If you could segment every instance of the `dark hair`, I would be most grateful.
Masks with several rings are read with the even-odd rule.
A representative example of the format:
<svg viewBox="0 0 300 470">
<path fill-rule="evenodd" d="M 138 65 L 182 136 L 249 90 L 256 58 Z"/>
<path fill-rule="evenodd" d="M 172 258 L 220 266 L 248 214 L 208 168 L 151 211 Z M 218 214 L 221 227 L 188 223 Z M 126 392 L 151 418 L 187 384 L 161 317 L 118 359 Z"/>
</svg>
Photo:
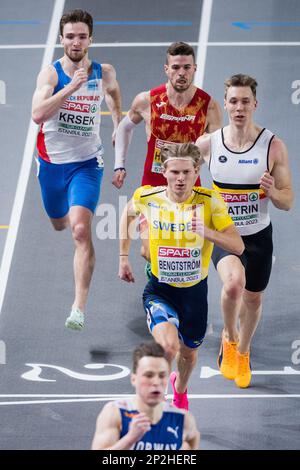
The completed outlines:
<svg viewBox="0 0 300 470">
<path fill-rule="evenodd" d="M 159 358 L 163 358 L 168 362 L 167 356 L 162 346 L 154 341 L 149 342 L 143 343 L 136 347 L 133 352 L 133 364 L 132 369 L 133 373 L 136 373 L 139 361 L 144 357 L 147 356 Z"/>
<path fill-rule="evenodd" d="M 66 13 L 61 17 L 60 24 L 60 35 L 63 36 L 63 33 L 64 25 L 68 23 L 75 23 L 80 22 L 84 23 L 88 26 L 89 30 L 89 35 L 91 38 L 93 31 L 93 19 L 91 15 L 87 12 L 80 9 L 76 9 Z"/>
<path fill-rule="evenodd" d="M 252 91 L 254 98 L 256 98 L 256 88 L 258 84 L 257 83 L 256 79 L 255 79 L 248 75 L 242 74 L 237 74 L 230 77 L 230 78 L 225 81 L 225 99 L 226 97 L 228 88 L 231 87 L 250 87 Z"/>
<path fill-rule="evenodd" d="M 195 55 L 194 50 L 189 44 L 182 42 L 173 42 L 169 47 L 167 51 L 166 62 L 167 65 L 168 63 L 168 57 L 169 55 L 173 56 L 182 55 L 192 55 L 192 56 L 195 63 Z"/>
<path fill-rule="evenodd" d="M 192 159 L 194 167 L 199 167 L 203 163 L 203 159 L 200 152 L 199 148 L 195 144 L 188 142 L 189 143 L 174 144 L 176 143 L 162 145 L 160 157 L 161 157 L 161 161 L 165 168 L 165 163 L 168 158 L 176 158 L 189 157 Z"/>
</svg>

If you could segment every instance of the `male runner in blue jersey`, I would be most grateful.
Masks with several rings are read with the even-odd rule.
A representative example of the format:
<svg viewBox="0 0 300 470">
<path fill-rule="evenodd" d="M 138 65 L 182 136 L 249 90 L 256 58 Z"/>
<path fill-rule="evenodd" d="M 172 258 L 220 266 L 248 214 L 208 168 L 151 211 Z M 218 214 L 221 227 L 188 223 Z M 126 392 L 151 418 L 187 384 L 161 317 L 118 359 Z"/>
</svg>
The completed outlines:
<svg viewBox="0 0 300 470">
<path fill-rule="evenodd" d="M 91 224 L 94 212 L 98 202 L 103 171 L 103 149 L 99 132 L 101 103 L 104 97 L 111 112 L 114 126 L 113 141 L 117 126 L 121 118 L 121 100 L 119 87 L 114 68 L 109 64 L 99 64 L 88 59 L 88 49 L 92 40 L 93 20 L 90 14 L 81 10 L 75 10 L 63 15 L 60 22 L 60 41 L 64 48 L 64 56 L 40 72 L 37 81 L 37 87 L 33 96 L 32 115 L 33 119 L 40 127 L 37 141 L 38 157 L 38 174 L 44 206 L 55 230 L 60 231 L 70 226 L 75 246 L 74 264 L 75 296 L 70 315 L 66 321 L 66 327 L 80 331 L 84 325 L 84 312 L 95 261 L 95 257 L 91 233 Z"/>
<path fill-rule="evenodd" d="M 133 371 L 131 377 L 131 382 L 137 392 L 132 399 L 124 399 L 109 403 L 105 405 L 98 417 L 91 450 L 191 450 L 198 449 L 200 437 L 194 418 L 190 412 L 176 408 L 164 400 L 164 394 L 170 373 L 170 366 L 164 349 L 154 341 L 142 344 L 133 351 Z"/>
</svg>

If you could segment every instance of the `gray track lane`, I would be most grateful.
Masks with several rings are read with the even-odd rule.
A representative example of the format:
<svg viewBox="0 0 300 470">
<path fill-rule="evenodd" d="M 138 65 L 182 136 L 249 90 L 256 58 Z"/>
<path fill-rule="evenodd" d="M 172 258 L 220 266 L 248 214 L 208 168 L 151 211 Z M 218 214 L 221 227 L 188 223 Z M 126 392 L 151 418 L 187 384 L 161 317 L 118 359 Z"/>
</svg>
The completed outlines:
<svg viewBox="0 0 300 470">
<path fill-rule="evenodd" d="M 6 104 L 0 104 L 1 154 L 1 161 L 6 163 L 1 165 L 0 182 L 0 225 L 8 225 L 12 208 L 24 147 L 30 116 L 31 98 L 35 85 L 33 78 L 40 68 L 44 49 L 30 50 L 14 50 L 0 49 L 1 64 L 0 73 L 0 79 L 6 83 Z M 0 2 L 1 19 L 0 30 L 0 45 L 28 44 L 45 43 L 49 26 L 49 18 L 52 12 L 53 2 L 48 0 L 26 2 L 26 9 L 22 0 L 14 0 L 14 2 Z M 7 233 L 7 229 L 0 229 L 0 255 L 1 257 Z M 31 20 L 34 24 L 28 24 Z"/>
<path fill-rule="evenodd" d="M 0 388 L 2 394 L 53 394 L 132 393 L 128 378 L 104 382 L 91 382 L 74 379 L 57 370 L 44 368 L 41 377 L 57 381 L 49 382 L 36 382 L 25 380 L 20 376 L 29 369 L 26 363 L 40 363 L 66 367 L 72 371 L 88 374 L 114 374 L 115 368 L 92 371 L 83 368 L 88 363 L 109 363 L 129 366 L 131 351 L 136 344 L 148 337 L 140 296 L 144 285 L 143 264 L 138 255 L 139 243 L 134 244 L 132 260 L 136 275 L 136 284 L 129 286 L 117 281 L 117 240 L 94 240 L 98 259 L 88 307 L 87 328 L 80 334 L 64 330 L 63 324 L 72 296 L 72 251 L 69 233 L 53 233 L 42 209 L 33 168 L 27 193 L 0 325 L 0 339 L 5 340 L 7 348 L 7 366 L 0 366 L 2 380 Z M 191 401 L 191 406 L 202 432 L 202 449 L 256 449 L 299 448 L 298 430 L 299 416 L 298 400 L 290 398 L 279 399 L 211 398 Z M 297 205 L 292 215 L 274 211 L 275 238 L 277 259 L 269 290 L 266 294 L 264 316 L 255 338 L 252 359 L 255 370 L 282 370 L 284 366 L 291 366 L 292 343 L 297 337 L 297 288 L 294 273 L 300 266 L 292 224 L 299 220 Z M 259 80 L 262 105 L 258 115 L 258 121 L 276 131 L 288 142 L 291 156 L 296 155 L 296 136 L 292 131 L 298 110 L 288 99 L 289 91 L 281 84 L 297 78 L 283 73 L 279 66 L 282 60 L 293 61 L 293 50 L 289 49 L 279 58 L 277 49 L 235 49 L 209 48 L 205 78 L 205 88 L 221 101 L 222 97 L 222 78 L 238 70 L 255 74 Z M 1 428 L 1 448 L 60 448 L 69 449 L 89 447 L 97 412 L 102 407 L 101 403 L 43 404 L 0 406 Z M 190 394 L 274 394 L 299 393 L 299 376 L 254 376 L 252 388 L 242 392 L 218 376 L 205 379 L 199 379 L 201 365 L 215 368 L 221 325 L 218 303 L 219 284 L 212 270 L 210 286 L 210 314 L 213 319 L 215 333 L 208 337 L 200 353 L 200 360 L 191 381 Z M 127 109 L 132 97 L 140 90 L 147 89 L 163 80 L 162 67 L 164 59 L 164 48 L 108 49 L 90 51 L 94 59 L 113 63 L 117 69 L 124 97 L 124 109 Z M 129 195 L 139 183 L 145 151 L 144 131 L 141 125 L 135 132 L 129 159 L 133 162 L 126 186 L 121 194 Z M 106 147 L 106 172 L 101 201 L 118 207 L 118 193 L 110 184 L 112 165 L 112 152 L 109 144 L 111 129 L 109 118 L 103 117 L 102 133 Z M 117 28 L 118 40 L 122 35 L 122 41 L 156 41 L 177 39 L 178 29 L 173 29 L 167 37 L 159 31 L 126 29 L 126 33 Z M 215 17 L 218 22 L 219 30 L 228 28 L 224 5 L 215 2 L 210 40 L 214 40 Z M 93 10 L 94 6 L 90 8 L 96 18 L 125 18 L 124 12 L 113 13 Z M 270 108 L 272 93 L 276 94 L 279 109 L 284 113 L 283 117 Z M 143 2 L 140 10 L 147 19 L 158 11 L 150 11 L 149 3 Z M 240 2 L 235 2 L 235 16 L 241 18 L 244 12 Z M 196 2 L 190 2 L 192 24 L 198 24 L 195 20 Z M 171 18 L 181 18 L 179 4 L 175 3 Z M 100 29 L 95 41 L 110 41 Z M 198 33 L 196 26 L 191 35 L 182 39 L 196 41 Z M 98 215 L 93 223 L 95 235 L 102 218 Z M 292 163 L 293 172 L 298 176 L 299 170 L 294 157 Z M 253 4 L 253 10 L 263 12 L 260 2 Z M 283 297 L 288 300 L 283 310 L 279 305 Z M 283 228 L 288 228 L 288 248 L 283 241 L 287 238 Z M 126 11 L 127 19 L 133 18 L 133 12 Z M 79 5 L 67 2 L 66 9 Z M 242 40 L 242 30 L 234 40 Z M 1 397 L 1 401 L 19 400 Z"/>
</svg>

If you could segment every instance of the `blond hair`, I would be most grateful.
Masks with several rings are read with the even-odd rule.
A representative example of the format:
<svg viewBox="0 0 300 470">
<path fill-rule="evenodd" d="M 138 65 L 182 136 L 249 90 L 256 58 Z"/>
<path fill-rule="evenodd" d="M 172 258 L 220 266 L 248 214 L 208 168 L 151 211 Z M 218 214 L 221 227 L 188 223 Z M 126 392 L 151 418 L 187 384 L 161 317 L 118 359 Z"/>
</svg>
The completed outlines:
<svg viewBox="0 0 300 470">
<path fill-rule="evenodd" d="M 186 143 L 176 144 L 175 143 L 169 144 L 165 144 L 161 149 L 161 162 L 166 169 L 166 164 L 169 159 L 191 159 L 195 168 L 200 166 L 204 161 L 199 149 L 197 146 L 190 142 Z"/>
</svg>

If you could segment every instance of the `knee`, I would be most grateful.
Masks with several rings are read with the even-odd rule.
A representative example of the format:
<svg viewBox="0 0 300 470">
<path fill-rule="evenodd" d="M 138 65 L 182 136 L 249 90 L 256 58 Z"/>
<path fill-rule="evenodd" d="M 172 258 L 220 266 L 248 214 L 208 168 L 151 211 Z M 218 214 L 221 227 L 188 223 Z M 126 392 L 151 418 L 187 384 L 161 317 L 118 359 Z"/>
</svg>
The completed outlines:
<svg viewBox="0 0 300 470">
<path fill-rule="evenodd" d="M 55 225 L 53 224 L 54 229 L 55 231 L 59 231 L 59 232 L 64 230 L 65 228 L 66 230 L 66 225 L 64 224 L 59 224 L 61 225 L 55 224 Z"/>
<path fill-rule="evenodd" d="M 232 278 L 230 279 L 224 283 L 224 292 L 230 299 L 234 300 L 238 300 L 242 295 L 245 286 L 243 280 L 239 278 Z"/>
<path fill-rule="evenodd" d="M 90 241 L 90 228 L 83 223 L 79 222 L 80 223 L 75 223 L 72 227 L 72 235 L 75 242 L 80 243 L 85 243 Z"/>
<path fill-rule="evenodd" d="M 59 220 L 51 219 L 51 222 L 53 227 L 55 231 L 62 231 L 68 227 L 68 221 L 66 220 Z"/>
<path fill-rule="evenodd" d="M 165 340 L 161 342 L 161 346 L 162 346 L 167 356 L 168 361 L 171 363 L 175 358 L 179 350 L 179 342 L 170 342 L 167 340 Z"/>
</svg>

